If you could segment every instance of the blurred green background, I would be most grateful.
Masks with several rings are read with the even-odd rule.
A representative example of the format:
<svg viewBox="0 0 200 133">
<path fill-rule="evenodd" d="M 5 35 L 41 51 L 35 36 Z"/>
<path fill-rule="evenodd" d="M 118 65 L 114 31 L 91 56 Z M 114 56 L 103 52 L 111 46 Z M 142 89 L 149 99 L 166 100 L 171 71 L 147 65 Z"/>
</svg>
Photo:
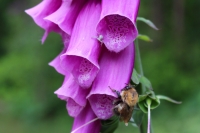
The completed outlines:
<svg viewBox="0 0 200 133">
<path fill-rule="evenodd" d="M 40 2 L 40 0 L 2 0 L 0 3 L 1 14 L 0 12 L 0 103 L 0 133 L 66 133 L 70 132 L 72 124 L 72 118 L 69 117 L 65 108 L 65 102 L 60 100 L 54 95 L 54 91 L 61 86 L 63 79 L 52 67 L 47 65 L 62 49 L 63 44 L 59 35 L 51 33 L 43 46 L 40 41 L 43 34 L 43 30 L 37 26 L 29 16 L 24 13 L 24 10 L 34 6 Z M 148 43 L 140 41 L 140 47 L 144 73 L 151 81 L 154 89 L 157 94 L 162 94 L 183 102 L 181 105 L 176 105 L 163 101 L 161 105 L 156 109 L 152 111 L 152 117 L 153 129 L 155 133 L 195 133 L 199 132 L 200 116 L 200 78 L 199 74 L 200 58 L 200 11 L 198 11 L 200 4 L 200 0 L 176 0 L 172 1 L 152 0 L 141 0 L 139 16 L 152 20 L 160 30 L 155 31 L 141 22 L 137 24 L 140 34 L 146 34 L 153 39 L 153 43 Z M 138 133 L 138 129 L 131 126 L 125 127 L 122 122 L 115 133 Z"/>
</svg>

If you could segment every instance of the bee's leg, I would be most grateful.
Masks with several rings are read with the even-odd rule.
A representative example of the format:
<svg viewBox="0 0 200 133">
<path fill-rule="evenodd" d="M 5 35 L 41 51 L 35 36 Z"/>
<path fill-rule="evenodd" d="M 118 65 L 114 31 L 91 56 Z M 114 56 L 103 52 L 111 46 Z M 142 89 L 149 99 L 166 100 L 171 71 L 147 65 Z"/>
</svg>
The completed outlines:
<svg viewBox="0 0 200 133">
<path fill-rule="evenodd" d="M 109 86 L 108 86 L 111 90 L 117 94 L 118 98 L 122 97 L 121 96 L 119 91 L 113 89 Z"/>
<path fill-rule="evenodd" d="M 123 101 L 120 99 L 116 99 L 113 101 L 113 105 L 117 105 Z"/>
</svg>

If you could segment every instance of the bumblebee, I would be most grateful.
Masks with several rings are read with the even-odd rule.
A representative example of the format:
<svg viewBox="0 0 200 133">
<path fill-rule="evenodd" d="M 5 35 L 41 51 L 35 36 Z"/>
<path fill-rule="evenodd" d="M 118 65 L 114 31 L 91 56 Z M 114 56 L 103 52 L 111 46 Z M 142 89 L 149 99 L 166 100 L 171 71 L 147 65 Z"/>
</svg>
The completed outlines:
<svg viewBox="0 0 200 133">
<path fill-rule="evenodd" d="M 124 122 L 127 127 L 128 123 L 129 122 L 133 112 L 134 108 L 134 107 L 137 103 L 138 99 L 138 94 L 134 87 L 130 85 L 126 85 L 121 91 L 120 93 L 119 91 L 112 89 L 110 86 L 109 88 L 118 95 L 118 98 L 117 99 L 113 101 L 114 109 L 113 107 L 113 111 L 118 117 L 119 115 L 120 120 Z"/>
<path fill-rule="evenodd" d="M 125 86 L 122 90 L 120 94 L 122 101 L 126 103 L 129 107 L 135 106 L 138 100 L 138 94 L 134 87 L 130 85 L 126 85 L 128 86 Z"/>
</svg>

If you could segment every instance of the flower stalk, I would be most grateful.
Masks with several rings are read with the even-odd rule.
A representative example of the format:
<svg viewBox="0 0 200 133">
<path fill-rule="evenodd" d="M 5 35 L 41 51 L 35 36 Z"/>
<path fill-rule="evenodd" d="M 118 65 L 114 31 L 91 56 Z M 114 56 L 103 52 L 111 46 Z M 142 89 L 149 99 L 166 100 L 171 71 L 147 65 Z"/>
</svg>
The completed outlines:
<svg viewBox="0 0 200 133">
<path fill-rule="evenodd" d="M 151 126 L 151 120 L 150 115 L 151 115 L 150 111 L 151 101 L 152 103 L 151 99 L 147 99 L 148 111 L 148 122 L 147 133 L 150 133 L 151 129 L 150 130 Z"/>
<path fill-rule="evenodd" d="M 142 64 L 140 55 L 139 44 L 138 39 L 136 39 L 135 42 L 136 51 L 135 66 L 136 69 L 141 76 L 144 76 Z M 145 86 L 141 84 L 142 94 L 146 91 L 146 90 Z"/>
<path fill-rule="evenodd" d="M 135 41 L 136 56 L 135 59 L 135 68 L 141 76 L 144 76 L 142 64 L 141 59 L 139 47 L 138 37 Z M 146 115 L 147 114 L 144 114 L 144 118 L 139 128 L 140 133 L 145 133 L 146 129 L 147 122 Z M 146 90 L 145 86 L 142 84 L 141 83 L 141 87 L 140 90 L 141 88 L 141 93 L 144 94 Z"/>
</svg>

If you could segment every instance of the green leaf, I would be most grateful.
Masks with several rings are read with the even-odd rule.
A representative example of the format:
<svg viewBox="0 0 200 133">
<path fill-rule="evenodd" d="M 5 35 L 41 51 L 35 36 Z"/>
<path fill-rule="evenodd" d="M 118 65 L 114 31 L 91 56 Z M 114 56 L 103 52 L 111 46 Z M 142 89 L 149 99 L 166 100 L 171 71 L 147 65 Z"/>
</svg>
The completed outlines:
<svg viewBox="0 0 200 133">
<path fill-rule="evenodd" d="M 152 28 L 156 30 L 158 30 L 158 28 L 153 24 L 154 23 L 149 20 L 142 17 L 137 17 L 137 21 L 141 21 L 145 23 L 151 27 Z"/>
<path fill-rule="evenodd" d="M 100 132 L 103 133 L 113 133 L 117 128 L 119 123 L 119 119 L 118 116 L 114 116 L 109 119 L 107 120 L 102 120 L 101 123 L 101 128 Z"/>
<path fill-rule="evenodd" d="M 142 84 L 150 90 L 153 90 L 151 83 L 148 79 L 144 76 L 139 75 L 135 69 L 134 68 L 131 79 L 133 82 L 133 83 L 138 85 L 140 82 Z"/>
<path fill-rule="evenodd" d="M 132 126 L 137 127 L 138 127 L 135 122 L 133 118 L 132 116 L 129 122 Z"/>
<path fill-rule="evenodd" d="M 152 90 L 152 86 L 150 81 L 144 76 L 143 76 L 139 78 L 140 83 L 142 84 L 149 89 Z"/>
<path fill-rule="evenodd" d="M 136 70 L 134 68 L 132 75 L 131 80 L 132 78 L 132 80 L 135 84 L 139 84 L 140 83 L 139 78 L 139 76 Z"/>
<path fill-rule="evenodd" d="M 137 37 L 138 39 L 148 42 L 152 42 L 152 39 L 146 35 L 139 34 Z"/>
<path fill-rule="evenodd" d="M 148 110 L 145 105 L 146 100 L 145 100 L 147 97 L 147 95 L 139 95 L 139 99 L 138 104 L 139 108 L 145 113 L 149 112 L 148 111 Z"/>
<path fill-rule="evenodd" d="M 170 98 L 166 96 L 161 95 L 157 95 L 157 98 L 161 100 L 165 100 L 176 104 L 181 104 L 182 102 L 181 101 L 177 101 Z"/>
<path fill-rule="evenodd" d="M 138 127 L 136 123 L 131 123 L 132 126 L 137 127 Z"/>
<path fill-rule="evenodd" d="M 134 109 L 134 111 L 132 115 L 132 117 L 134 120 L 134 121 L 138 127 L 141 125 L 143 120 L 144 114 L 140 109 Z"/>
</svg>

